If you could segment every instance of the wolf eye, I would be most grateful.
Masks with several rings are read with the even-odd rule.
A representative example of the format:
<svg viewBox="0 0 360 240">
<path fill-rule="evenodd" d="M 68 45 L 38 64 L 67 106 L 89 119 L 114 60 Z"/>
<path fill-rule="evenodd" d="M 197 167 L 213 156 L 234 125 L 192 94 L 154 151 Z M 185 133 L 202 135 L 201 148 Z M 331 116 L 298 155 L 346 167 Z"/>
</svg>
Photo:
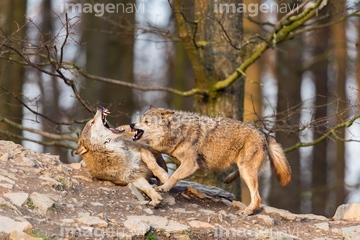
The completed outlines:
<svg viewBox="0 0 360 240">
<path fill-rule="evenodd" d="M 92 119 L 91 124 L 94 124 L 95 121 L 93 120 Z"/>
</svg>

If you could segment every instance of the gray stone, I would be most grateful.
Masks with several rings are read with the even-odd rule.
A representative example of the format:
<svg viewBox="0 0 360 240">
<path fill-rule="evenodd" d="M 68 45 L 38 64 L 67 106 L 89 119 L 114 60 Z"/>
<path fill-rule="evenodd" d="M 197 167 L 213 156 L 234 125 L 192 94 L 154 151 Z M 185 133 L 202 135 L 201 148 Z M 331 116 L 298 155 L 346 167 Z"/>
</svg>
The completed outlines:
<svg viewBox="0 0 360 240">
<path fill-rule="evenodd" d="M 9 240 L 42 240 L 42 238 L 39 238 L 33 237 L 23 232 L 16 230 L 14 231 L 12 231 L 9 236 Z"/>
<path fill-rule="evenodd" d="M 345 240 L 358 240 L 360 235 L 360 225 L 355 226 L 347 227 L 346 227 L 338 229 L 338 228 L 331 229 L 331 231 L 339 234 L 343 236 Z"/>
<path fill-rule="evenodd" d="M 150 222 L 141 218 L 130 218 L 124 222 L 124 226 L 132 235 L 139 236 L 144 236 L 150 229 Z"/>
<path fill-rule="evenodd" d="M 5 216 L 0 216 L 0 233 L 5 233 L 9 234 L 14 231 L 26 232 L 30 232 L 32 230 L 32 226 L 29 222 L 25 221 L 20 221 L 22 222 L 17 221 Z"/>
<path fill-rule="evenodd" d="M 213 229 L 215 228 L 212 224 L 200 221 L 194 220 L 188 222 L 191 228 L 209 228 Z"/>
<path fill-rule="evenodd" d="M 298 214 L 298 217 L 301 219 L 315 220 L 320 221 L 325 221 L 330 220 L 324 216 L 312 214 Z"/>
<path fill-rule="evenodd" d="M 10 202 L 14 204 L 19 207 L 20 207 L 25 203 L 29 196 L 30 195 L 24 192 L 16 192 L 14 193 L 5 193 L 4 196 L 5 197 L 10 200 Z"/>
<path fill-rule="evenodd" d="M 4 182 L 12 185 L 16 184 L 14 183 L 16 182 L 7 177 L 0 175 L 0 182 Z"/>
<path fill-rule="evenodd" d="M 163 201 L 162 202 L 163 204 L 171 206 L 175 204 L 176 203 L 175 198 L 168 193 L 165 193 L 163 197 Z"/>
<path fill-rule="evenodd" d="M 275 220 L 269 216 L 267 215 L 257 214 L 256 217 L 261 219 L 264 223 L 264 224 L 268 226 L 272 226 L 275 225 Z"/>
<path fill-rule="evenodd" d="M 92 216 L 82 216 L 84 217 L 77 218 L 76 221 L 79 225 L 84 226 L 94 227 L 105 228 L 108 226 L 107 222 L 106 222 L 98 217 Z"/>
<path fill-rule="evenodd" d="M 334 216 L 333 219 L 338 220 L 355 221 L 360 222 L 360 204 L 343 204 L 338 207 Z"/>
<path fill-rule="evenodd" d="M 206 186 L 198 183 L 186 181 L 183 180 L 176 184 L 176 186 L 171 190 L 174 191 L 178 191 L 182 192 L 187 190 L 188 186 L 189 187 L 196 189 L 196 190 L 214 198 L 219 198 L 217 199 L 223 198 L 231 200 L 234 200 L 235 198 L 234 194 L 228 192 L 220 188 L 212 186 Z"/>
<path fill-rule="evenodd" d="M 44 214 L 52 207 L 54 206 L 55 202 L 49 197 L 43 194 L 37 193 L 38 192 L 33 192 L 29 197 L 34 205 L 34 207 L 38 209 Z"/>
<path fill-rule="evenodd" d="M 323 223 L 318 223 L 314 224 L 315 227 L 322 230 L 327 231 L 329 230 L 329 223 L 327 222 L 321 222 Z"/>
<path fill-rule="evenodd" d="M 131 191 L 134 196 L 140 201 L 145 201 L 145 199 L 143 195 L 141 193 L 135 186 L 134 184 L 130 183 L 129 182 L 128 187 Z"/>
<path fill-rule="evenodd" d="M 173 220 L 170 220 L 166 218 L 158 216 L 148 216 L 142 215 L 140 216 L 127 216 L 128 220 L 140 219 L 146 223 L 147 221 L 150 225 L 150 226 L 156 230 L 160 231 L 164 231 L 170 233 L 180 234 L 184 231 L 189 231 L 190 227 Z"/>
<path fill-rule="evenodd" d="M 286 219 L 292 221 L 296 219 L 298 215 L 292 213 L 286 210 L 274 208 L 274 207 L 265 206 L 263 205 L 264 212 L 268 214 L 277 214 Z"/>
</svg>

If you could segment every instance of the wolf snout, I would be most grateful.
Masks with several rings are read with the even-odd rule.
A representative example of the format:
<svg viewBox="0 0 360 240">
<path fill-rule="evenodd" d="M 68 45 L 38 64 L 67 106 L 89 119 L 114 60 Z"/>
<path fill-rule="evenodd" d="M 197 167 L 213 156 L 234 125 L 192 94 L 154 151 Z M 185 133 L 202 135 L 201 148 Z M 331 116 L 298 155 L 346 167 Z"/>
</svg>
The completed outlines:
<svg viewBox="0 0 360 240">
<path fill-rule="evenodd" d="M 144 132 L 142 129 L 140 129 L 136 128 L 136 124 L 135 123 L 131 123 L 130 126 L 132 132 L 135 132 L 135 134 L 133 138 L 133 141 L 135 141 L 139 140 L 142 136 Z"/>
</svg>

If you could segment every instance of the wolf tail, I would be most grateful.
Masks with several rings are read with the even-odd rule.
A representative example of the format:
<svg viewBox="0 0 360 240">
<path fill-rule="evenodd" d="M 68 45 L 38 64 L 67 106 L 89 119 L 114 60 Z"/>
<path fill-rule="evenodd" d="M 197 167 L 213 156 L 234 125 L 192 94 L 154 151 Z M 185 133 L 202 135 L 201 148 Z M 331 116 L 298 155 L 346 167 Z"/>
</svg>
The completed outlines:
<svg viewBox="0 0 360 240">
<path fill-rule="evenodd" d="M 269 149 L 269 157 L 271 164 L 272 169 L 273 169 L 278 180 L 280 185 L 283 186 L 287 185 L 290 182 L 291 178 L 291 168 L 288 162 L 280 145 L 276 141 L 273 137 L 269 136 L 268 135 L 267 141 L 268 139 Z"/>
</svg>

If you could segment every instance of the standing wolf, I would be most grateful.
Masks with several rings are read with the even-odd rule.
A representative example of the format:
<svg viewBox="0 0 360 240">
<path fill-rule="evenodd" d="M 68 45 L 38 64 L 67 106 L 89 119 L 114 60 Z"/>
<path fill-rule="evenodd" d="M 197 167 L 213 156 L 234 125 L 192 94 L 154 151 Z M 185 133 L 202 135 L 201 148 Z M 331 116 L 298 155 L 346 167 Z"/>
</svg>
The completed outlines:
<svg viewBox="0 0 360 240">
<path fill-rule="evenodd" d="M 129 126 L 121 126 L 117 128 L 110 128 L 106 120 L 106 115 L 110 112 L 101 106 L 99 106 L 95 115 L 85 126 L 78 140 L 78 148 L 76 153 L 82 155 L 91 174 L 95 178 L 110 181 L 120 185 L 126 185 L 131 182 L 139 189 L 146 193 L 152 200 L 150 204 L 155 206 L 159 204 L 162 198 L 153 188 L 148 181 L 154 174 L 163 184 L 168 179 L 168 175 L 166 171 L 166 164 L 159 153 L 156 160 L 153 154 L 147 149 L 138 145 L 132 141 L 132 134 Z"/>
<path fill-rule="evenodd" d="M 187 177 L 199 169 L 204 171 L 221 170 L 228 168 L 233 164 L 237 165 L 239 172 L 232 173 L 227 179 L 228 183 L 232 181 L 237 177 L 239 173 L 249 188 L 251 195 L 251 204 L 244 210 L 244 214 L 250 215 L 259 207 L 261 200 L 258 189 L 258 175 L 268 156 L 272 167 L 279 181 L 282 186 L 288 184 L 291 179 L 291 170 L 280 145 L 271 136 L 267 136 L 252 125 L 228 118 L 212 118 L 205 116 L 201 116 L 193 113 L 150 107 L 139 119 L 139 121 L 131 124 L 130 126 L 135 133 L 133 140 L 146 144 L 157 151 L 170 155 L 180 166 L 168 180 L 166 183 L 156 189 L 159 191 L 169 191 L 178 181 Z"/>
</svg>

